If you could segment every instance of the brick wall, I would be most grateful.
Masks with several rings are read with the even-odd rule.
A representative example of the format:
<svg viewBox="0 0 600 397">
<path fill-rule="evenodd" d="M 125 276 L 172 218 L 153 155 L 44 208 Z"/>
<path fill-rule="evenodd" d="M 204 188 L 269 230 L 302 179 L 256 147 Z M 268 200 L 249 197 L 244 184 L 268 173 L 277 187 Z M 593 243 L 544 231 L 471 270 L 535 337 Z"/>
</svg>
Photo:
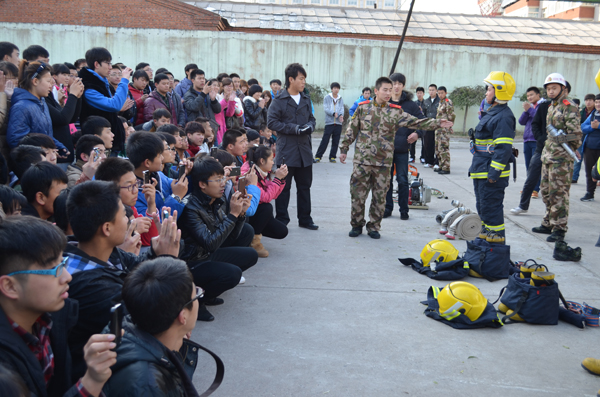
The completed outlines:
<svg viewBox="0 0 600 397">
<path fill-rule="evenodd" d="M 226 29 L 226 24 L 218 15 L 199 8 L 182 3 L 176 0 L 50 0 L 0 0 L 0 22 L 73 25 L 136 28 L 176 29 L 191 30 L 222 30 Z"/>
</svg>

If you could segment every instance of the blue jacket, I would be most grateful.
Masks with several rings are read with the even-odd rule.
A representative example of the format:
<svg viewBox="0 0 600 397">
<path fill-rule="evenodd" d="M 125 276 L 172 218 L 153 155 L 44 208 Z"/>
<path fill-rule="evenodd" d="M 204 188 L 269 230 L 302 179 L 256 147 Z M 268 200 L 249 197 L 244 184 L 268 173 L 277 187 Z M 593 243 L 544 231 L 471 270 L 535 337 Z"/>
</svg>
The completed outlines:
<svg viewBox="0 0 600 397">
<path fill-rule="evenodd" d="M 180 98 L 183 98 L 186 92 L 192 87 L 193 83 L 187 77 L 180 81 L 180 82 L 175 88 L 174 90 Z"/>
<path fill-rule="evenodd" d="M 49 110 L 44 98 L 39 99 L 25 89 L 15 88 L 11 101 L 12 103 L 10 111 L 7 132 L 7 140 L 8 144 L 11 149 L 17 147 L 24 136 L 33 133 L 41 133 L 52 137 L 58 149 L 66 149 L 64 145 L 53 137 L 52 121 L 50 115 Z"/>
<path fill-rule="evenodd" d="M 366 100 L 363 96 L 362 94 L 354 103 L 350 109 L 349 108 L 349 113 L 350 117 L 352 117 L 356 110 L 360 102 L 362 102 Z"/>
<path fill-rule="evenodd" d="M 600 149 L 600 128 L 593 129 L 591 126 L 591 121 L 595 119 L 600 121 L 600 115 L 595 108 L 590 115 L 586 120 L 581 126 L 582 132 L 584 136 L 583 145 L 583 151 L 586 147 L 591 149 L 596 150 Z"/>
<path fill-rule="evenodd" d="M 129 91 L 128 87 L 129 83 L 129 80 L 122 78 L 113 97 L 106 97 L 101 93 L 93 89 L 85 89 L 84 95 L 89 104 L 94 107 L 103 111 L 110 112 L 119 112 L 123 106 L 127 98 Z M 93 70 L 89 69 L 87 70 L 106 84 L 107 88 L 110 93 L 110 85 L 107 79 L 100 76 Z"/>
<path fill-rule="evenodd" d="M 173 194 L 171 186 L 173 179 L 169 178 L 160 171 L 153 175 L 154 177 L 158 176 L 157 181 L 158 182 L 156 192 L 156 207 L 159 212 L 163 206 L 170 207 L 172 212 L 176 210 L 178 213 L 178 217 L 182 213 L 184 206 L 183 202 L 179 202 L 171 196 Z M 144 195 L 140 189 L 138 192 L 138 198 L 135 207 L 139 214 L 146 214 L 148 205 Z"/>
</svg>

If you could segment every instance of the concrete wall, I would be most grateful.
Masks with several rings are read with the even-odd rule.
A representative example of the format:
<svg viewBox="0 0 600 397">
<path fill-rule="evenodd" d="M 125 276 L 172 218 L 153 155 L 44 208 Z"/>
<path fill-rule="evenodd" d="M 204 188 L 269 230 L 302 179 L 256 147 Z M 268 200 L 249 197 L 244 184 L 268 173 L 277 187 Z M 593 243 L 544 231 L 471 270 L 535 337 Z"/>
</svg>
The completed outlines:
<svg viewBox="0 0 600 397">
<path fill-rule="evenodd" d="M 15 43 L 23 51 L 29 44 L 41 44 L 49 50 L 51 62 L 72 62 L 84 56 L 86 50 L 94 46 L 104 46 L 112 52 L 114 62 L 122 62 L 131 67 L 142 61 L 150 63 L 154 69 L 165 66 L 179 78 L 184 78 L 184 65 L 194 61 L 210 76 L 215 76 L 220 72 L 237 72 L 244 78 L 256 77 L 265 87 L 272 78 L 284 79 L 284 67 L 291 62 L 300 62 L 306 67 L 309 83 L 327 87 L 334 80 L 342 85 L 341 95 L 349 105 L 360 95 L 361 87 L 373 85 L 378 77 L 388 74 L 398 42 L 292 36 L 277 36 L 231 32 L 110 28 L 62 25 L 0 23 L 0 33 L 4 40 Z M 574 97 L 582 98 L 585 94 L 599 92 L 593 80 L 600 64 L 594 55 L 538 51 L 493 48 L 405 43 L 396 71 L 404 73 L 407 77 L 407 88 L 412 89 L 432 83 L 446 86 L 449 91 L 458 86 L 482 84 L 483 80 L 492 69 L 510 72 L 517 82 L 516 98 L 532 85 L 540 86 L 550 72 L 562 72 L 572 85 Z M 477 108 L 471 108 L 466 127 L 477 125 Z M 523 109 L 517 99 L 509 103 L 518 118 Z M 324 114 L 317 104 L 316 113 L 319 127 L 323 124 Z M 456 130 L 462 130 L 463 111 L 458 112 Z"/>
</svg>

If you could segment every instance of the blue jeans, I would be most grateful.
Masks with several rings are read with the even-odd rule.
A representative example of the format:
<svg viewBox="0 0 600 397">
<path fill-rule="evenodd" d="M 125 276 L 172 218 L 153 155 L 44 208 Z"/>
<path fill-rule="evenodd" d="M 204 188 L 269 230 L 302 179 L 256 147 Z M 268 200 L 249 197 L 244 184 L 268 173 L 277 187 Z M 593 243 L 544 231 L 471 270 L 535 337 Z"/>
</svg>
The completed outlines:
<svg viewBox="0 0 600 397">
<path fill-rule="evenodd" d="M 401 213 L 409 213 L 408 200 L 409 189 L 408 180 L 408 165 L 409 153 L 394 153 L 393 163 L 396 167 L 396 178 L 398 185 L 398 203 Z M 392 165 L 391 171 L 392 177 L 390 180 L 390 187 L 387 193 L 385 209 L 386 212 L 392 212 L 394 206 L 392 194 L 393 194 L 393 176 L 394 168 Z"/>
<path fill-rule="evenodd" d="M 574 167 L 572 179 L 574 181 L 578 181 L 579 176 L 582 164 L 583 161 L 577 161 L 579 162 L 575 162 Z M 577 151 L 580 153 L 582 160 L 583 158 L 583 145 L 581 145 Z"/>
<path fill-rule="evenodd" d="M 529 171 L 529 168 L 532 156 L 534 155 L 537 145 L 537 141 L 527 141 L 529 142 L 524 142 L 524 151 L 526 170 Z M 541 176 L 537 181 L 535 186 L 534 189 L 535 192 L 539 192 L 540 188 L 540 184 Z"/>
</svg>

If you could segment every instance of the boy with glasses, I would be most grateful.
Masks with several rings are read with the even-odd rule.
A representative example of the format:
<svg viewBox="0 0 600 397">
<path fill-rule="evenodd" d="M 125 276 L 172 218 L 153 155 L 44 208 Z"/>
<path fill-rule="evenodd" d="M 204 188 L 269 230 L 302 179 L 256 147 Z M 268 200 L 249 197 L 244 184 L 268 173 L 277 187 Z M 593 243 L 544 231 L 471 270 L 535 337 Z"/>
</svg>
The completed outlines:
<svg viewBox="0 0 600 397">
<path fill-rule="evenodd" d="M 115 348 L 114 335 L 92 335 L 84 344 L 81 354 L 88 368 L 77 382 L 71 376 L 71 362 L 67 339 L 70 329 L 77 320 L 77 303 L 69 298 L 69 283 L 72 277 L 65 267 L 62 251 L 66 244 L 66 239 L 60 230 L 49 222 L 25 216 L 5 219 L 0 224 L 0 364 L 18 374 L 32 396 L 99 396 L 104 385 L 111 373 L 110 367 L 116 363 L 116 353 L 110 350 Z M 31 242 L 36 243 L 36 249 L 31 249 Z"/>
</svg>

